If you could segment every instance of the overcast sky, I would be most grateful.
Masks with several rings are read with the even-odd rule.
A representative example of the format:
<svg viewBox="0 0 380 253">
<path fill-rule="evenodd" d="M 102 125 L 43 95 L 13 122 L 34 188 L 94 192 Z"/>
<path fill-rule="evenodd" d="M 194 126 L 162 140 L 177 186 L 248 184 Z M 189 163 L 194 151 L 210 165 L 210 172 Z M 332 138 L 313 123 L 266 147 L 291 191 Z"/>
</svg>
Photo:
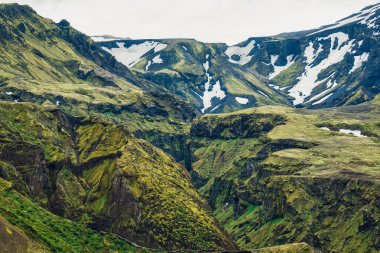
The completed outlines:
<svg viewBox="0 0 380 253">
<path fill-rule="evenodd" d="M 117 36 L 130 37 L 135 39 L 144 38 L 194 38 L 206 42 L 225 42 L 229 44 L 234 44 L 253 36 L 273 35 L 278 33 L 309 29 L 332 23 L 353 13 L 358 11 L 364 7 L 379 2 L 380 0 L 10 0 L 0 0 L 3 3 L 17 2 L 21 4 L 27 4 L 31 6 L 42 15 L 57 21 L 65 18 L 77 29 L 89 35 L 111 34 Z"/>
</svg>

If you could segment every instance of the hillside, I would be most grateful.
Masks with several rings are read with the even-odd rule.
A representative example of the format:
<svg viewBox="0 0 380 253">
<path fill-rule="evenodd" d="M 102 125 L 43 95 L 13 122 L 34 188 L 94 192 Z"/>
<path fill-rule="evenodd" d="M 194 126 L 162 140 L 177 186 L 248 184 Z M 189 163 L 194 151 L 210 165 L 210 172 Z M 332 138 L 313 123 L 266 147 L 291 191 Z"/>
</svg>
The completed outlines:
<svg viewBox="0 0 380 253">
<path fill-rule="evenodd" d="M 198 194 L 192 185 L 187 171 L 164 152 L 133 136 L 132 131 L 140 136 L 161 139 L 170 134 L 174 135 L 188 131 L 188 123 L 197 113 L 184 102 L 170 95 L 158 91 L 144 92 L 146 82 L 136 83 L 137 77 L 107 54 L 89 49 L 96 48 L 88 37 L 71 28 L 65 20 L 57 24 L 36 14 L 30 7 L 12 4 L 0 6 L 0 19 L 2 39 L 0 47 L 1 62 L 0 75 L 2 81 L 0 91 L 1 106 L 0 145 L 1 177 L 13 184 L 13 189 L 19 194 L 31 199 L 46 210 L 68 219 L 98 231 L 112 232 L 143 246 L 168 249 L 216 249 L 235 248 L 234 244 L 212 216 L 207 205 Z M 42 235 L 43 244 L 55 252 L 57 245 L 50 245 L 48 240 Z M 170 152 L 182 148 L 181 144 L 168 146 Z M 78 247 L 85 247 L 81 242 L 72 242 Z M 117 70 L 127 70 L 117 76 Z M 14 220 L 14 225 L 18 225 L 19 220 Z M 51 233 L 60 233 L 56 229 Z M 175 144 L 177 138 L 172 137 Z"/>
<path fill-rule="evenodd" d="M 180 248 L 197 249 L 213 249 L 234 248 L 234 245 L 212 217 L 207 206 L 191 184 L 190 177 L 187 171 L 166 154 L 144 141 L 136 139 L 123 127 L 112 125 L 105 122 L 93 121 L 88 118 L 73 118 L 64 114 L 60 110 L 44 107 L 40 109 L 31 104 L 2 102 L 0 106 L 2 124 L 0 128 L 0 171 L 3 178 L 12 182 L 16 191 L 32 198 L 39 204 L 56 214 L 86 225 L 99 231 L 108 231 L 119 235 L 143 246 L 154 248 L 176 249 Z"/>
<path fill-rule="evenodd" d="M 305 242 L 325 252 L 376 252 L 380 249 L 378 223 L 380 219 L 380 208 L 378 201 L 380 189 L 380 151 L 379 140 L 380 134 L 379 105 L 364 105 L 311 111 L 303 109 L 294 109 L 282 107 L 262 107 L 229 114 L 220 114 L 203 116 L 193 124 L 191 131 L 191 146 L 193 157 L 191 173 L 194 179 L 194 183 L 208 200 L 216 217 L 242 248 L 258 248 L 292 242 Z"/>
<path fill-rule="evenodd" d="M 112 252 L 150 252 L 146 249 L 138 248 L 114 235 L 103 233 L 98 233 L 79 224 L 73 222 L 54 215 L 34 203 L 28 198 L 20 194 L 13 189 L 13 184 L 0 178 L 0 201 L 1 203 L 0 214 L 11 222 L 11 223 L 0 217 L 0 231 L 1 235 L 0 246 L 3 253 L 13 253 L 36 252 L 42 253 L 49 252 L 108 252 L 112 249 Z"/>
<path fill-rule="evenodd" d="M 129 70 L 95 45 L 90 38 L 70 27 L 66 21 L 56 24 L 50 20 L 42 18 L 29 7 L 16 5 L 0 5 L 2 32 L 0 32 L 3 39 L 0 43 L 0 99 L 6 101 L 30 102 L 38 104 L 51 104 L 75 116 L 92 116 L 106 118 L 110 121 L 120 124 L 128 122 L 127 127 L 138 136 L 147 139 L 163 148 L 179 161 L 185 160 L 182 153 L 183 145 L 175 134 L 185 132 L 189 128 L 187 124 L 197 115 L 196 111 L 183 101 L 159 90 L 150 88 L 150 84 L 133 75 Z M 162 139 L 168 139 L 168 135 L 173 136 L 171 146 L 160 145 Z"/>
</svg>

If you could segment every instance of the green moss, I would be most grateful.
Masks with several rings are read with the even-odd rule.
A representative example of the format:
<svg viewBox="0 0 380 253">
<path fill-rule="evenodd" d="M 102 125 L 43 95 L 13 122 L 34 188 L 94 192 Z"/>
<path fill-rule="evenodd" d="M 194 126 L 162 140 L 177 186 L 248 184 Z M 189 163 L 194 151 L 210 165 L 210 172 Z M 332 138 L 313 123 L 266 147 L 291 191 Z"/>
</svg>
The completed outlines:
<svg viewBox="0 0 380 253">
<path fill-rule="evenodd" d="M 1 178 L 0 179 L 0 192 L 3 192 L 10 188 L 12 185 L 12 183 Z"/>
<path fill-rule="evenodd" d="M 235 248 L 234 244 L 213 217 L 207 205 L 192 185 L 187 171 L 161 150 L 144 141 L 136 139 L 125 127 L 112 124 L 105 121 L 95 121 L 90 118 L 82 119 L 78 118 L 74 119 L 58 111 L 45 111 L 35 106 L 25 104 L 2 103 L 0 111 L 4 111 L 4 123 L 0 128 L 0 133 L 9 138 L 4 147 L 18 143 L 22 147 L 33 144 L 33 148 L 44 152 L 32 152 L 26 148 L 19 149 L 17 155 L 0 158 L 15 165 L 15 171 L 26 174 L 33 179 L 23 181 L 34 199 L 46 206 L 50 206 L 61 215 L 76 221 L 80 224 L 87 224 L 103 231 L 111 231 L 123 237 L 143 245 L 154 248 L 179 249 L 214 249 Z M 38 181 L 33 178 L 35 167 L 42 168 Z M 56 150 L 61 150 L 62 159 L 45 159 L 45 157 L 55 157 Z M 21 166 L 15 162 L 21 156 L 26 164 Z M 0 146 L 0 151 L 3 152 L 3 146 Z"/>
<path fill-rule="evenodd" d="M 239 246 L 247 249 L 268 247 L 290 242 L 300 242 L 304 241 L 325 251 L 353 252 L 357 251 L 374 250 L 375 240 L 370 234 L 376 228 L 358 229 L 364 225 L 378 219 L 379 211 L 372 201 L 378 194 L 380 148 L 378 139 L 379 123 L 378 115 L 379 107 L 372 106 L 352 107 L 310 111 L 283 107 L 263 107 L 226 114 L 204 116 L 195 122 L 192 128 L 192 152 L 194 159 L 192 165 L 194 180 L 201 193 L 207 197 L 217 219 L 236 240 Z M 247 124 L 249 118 L 258 120 L 261 116 L 273 120 L 275 115 L 283 117 L 282 123 L 265 131 L 254 124 Z M 360 138 L 338 132 L 344 128 L 363 131 L 370 138 Z M 232 124 L 238 117 L 247 119 L 240 124 Z M 331 131 L 323 130 L 319 127 L 329 127 Z M 375 209 L 370 216 L 366 210 Z M 317 239 L 321 244 L 313 244 Z M 357 109 L 362 113 L 357 115 Z M 249 135 L 250 131 L 256 134 Z"/>
<path fill-rule="evenodd" d="M 13 224 L 24 231 L 27 235 L 46 246 L 53 252 L 137 252 L 136 248 L 115 236 L 108 234 L 101 235 L 101 234 L 79 225 L 71 221 L 53 215 L 44 209 L 35 204 L 25 197 L 12 190 L 4 191 L 0 194 L 0 214 Z"/>
<path fill-rule="evenodd" d="M 291 65 L 290 67 L 283 71 L 277 76 L 272 80 L 275 84 L 282 88 L 290 86 L 295 84 L 297 80 L 297 77 L 301 76 L 304 70 L 304 63 L 301 61 L 297 61 L 297 62 Z"/>
<path fill-rule="evenodd" d="M 290 244 L 278 246 L 264 248 L 257 250 L 257 252 L 262 253 L 311 253 L 316 252 L 316 249 L 315 249 L 307 244 L 305 243 L 292 243 L 294 244 Z"/>
</svg>

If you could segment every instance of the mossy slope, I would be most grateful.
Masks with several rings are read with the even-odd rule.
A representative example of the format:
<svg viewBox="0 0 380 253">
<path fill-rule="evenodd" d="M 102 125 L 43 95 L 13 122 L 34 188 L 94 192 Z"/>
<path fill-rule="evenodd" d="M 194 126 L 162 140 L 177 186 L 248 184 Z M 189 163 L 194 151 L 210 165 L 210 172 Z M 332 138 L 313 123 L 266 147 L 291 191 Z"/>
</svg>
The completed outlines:
<svg viewBox="0 0 380 253">
<path fill-rule="evenodd" d="M 103 230 L 112 232 L 139 244 L 153 248 L 178 249 L 214 249 L 235 248 L 234 244 L 212 216 L 211 211 L 192 185 L 188 172 L 168 155 L 144 141 L 136 139 L 127 129 L 104 122 L 97 122 L 90 119 L 72 118 L 57 110 L 46 108 L 40 109 L 30 104 L 2 102 L 0 106 L 2 122 L 0 129 L 1 142 L 0 147 L 1 173 L 2 177 L 13 182 L 16 190 L 31 197 L 41 205 L 62 216 L 88 226 L 99 231 Z"/>
<path fill-rule="evenodd" d="M 28 252 L 32 253 L 57 252 L 138 252 L 150 252 L 147 250 L 139 249 L 114 235 L 94 231 L 80 224 L 73 222 L 52 214 L 31 201 L 31 200 L 15 191 L 10 182 L 0 179 L 0 230 L 2 234 L 0 245 L 2 252 L 7 253 L 11 253 L 18 252 L 23 253 Z"/>
<path fill-rule="evenodd" d="M 85 116 L 89 115 L 102 118 L 114 123 L 128 123 L 127 127 L 139 137 L 148 139 L 171 154 L 179 161 L 184 160 L 183 153 L 183 144 L 179 137 L 172 139 L 173 147 L 164 145 L 162 139 L 188 131 L 188 124 L 197 114 L 194 109 L 177 97 L 163 93 L 166 89 L 156 89 L 149 85 L 148 81 L 141 79 L 134 75 L 123 65 L 119 63 L 109 54 L 101 50 L 90 38 L 71 27 L 67 21 L 63 21 L 57 24 L 50 20 L 42 17 L 29 7 L 15 4 L 0 4 L 0 100 L 8 101 L 29 102 L 41 105 L 45 104 L 53 108 L 58 107 L 74 116 Z"/>
<path fill-rule="evenodd" d="M 215 215 L 242 248 L 252 249 L 289 243 L 305 242 L 325 252 L 376 252 L 380 249 L 377 224 L 380 219 L 379 199 L 380 185 L 379 107 L 374 104 L 313 111 L 280 107 L 263 107 L 230 114 L 210 115 L 204 116 L 195 122 L 191 131 L 191 142 L 193 158 L 192 173 L 195 184 L 203 195 L 207 197 Z M 361 137 L 340 133 L 340 129 L 360 130 L 365 137 Z M 330 131 L 325 130 L 320 127 L 329 127 Z"/>
</svg>

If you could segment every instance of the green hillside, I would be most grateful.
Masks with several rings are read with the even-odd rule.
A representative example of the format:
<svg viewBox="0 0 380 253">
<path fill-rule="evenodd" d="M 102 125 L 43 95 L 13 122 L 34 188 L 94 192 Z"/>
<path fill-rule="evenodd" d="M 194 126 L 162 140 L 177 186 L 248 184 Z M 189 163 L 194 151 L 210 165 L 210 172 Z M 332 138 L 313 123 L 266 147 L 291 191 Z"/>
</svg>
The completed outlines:
<svg viewBox="0 0 380 253">
<path fill-rule="evenodd" d="M 380 108 L 375 104 L 313 111 L 280 107 L 263 107 L 229 114 L 209 115 L 201 117 L 192 127 L 192 152 L 194 156 L 192 165 L 194 182 L 202 194 L 207 197 L 215 215 L 242 248 L 257 248 L 276 245 L 288 242 L 305 242 L 326 252 L 378 252 L 378 229 L 376 225 L 380 218 L 380 212 L 378 204 L 380 175 L 379 113 Z M 358 137 L 351 134 L 341 133 L 341 129 L 356 130 L 366 137 Z"/>
<path fill-rule="evenodd" d="M 96 232 L 87 228 L 82 224 L 76 223 L 54 215 L 34 203 L 28 198 L 20 194 L 14 190 L 10 182 L 0 179 L 0 201 L 1 205 L 0 210 L 0 214 L 10 222 L 0 218 L 0 233 L 2 234 L 0 244 L 3 252 L 66 252 L 150 252 L 143 249 L 139 249 L 114 235 Z"/>
<path fill-rule="evenodd" d="M 40 109 L 31 104 L 2 102 L 0 106 L 2 124 L 0 128 L 1 141 L 0 146 L 1 175 L 14 184 L 15 190 L 34 199 L 39 204 L 57 214 L 101 231 L 108 231 L 119 235 L 143 246 L 154 248 L 181 249 L 212 249 L 235 248 L 233 244 L 226 233 L 219 226 L 211 214 L 208 207 L 191 184 L 188 172 L 162 151 L 141 140 L 135 139 L 127 129 L 104 122 L 67 116 L 58 110 L 51 110 L 45 107 Z"/>
</svg>

